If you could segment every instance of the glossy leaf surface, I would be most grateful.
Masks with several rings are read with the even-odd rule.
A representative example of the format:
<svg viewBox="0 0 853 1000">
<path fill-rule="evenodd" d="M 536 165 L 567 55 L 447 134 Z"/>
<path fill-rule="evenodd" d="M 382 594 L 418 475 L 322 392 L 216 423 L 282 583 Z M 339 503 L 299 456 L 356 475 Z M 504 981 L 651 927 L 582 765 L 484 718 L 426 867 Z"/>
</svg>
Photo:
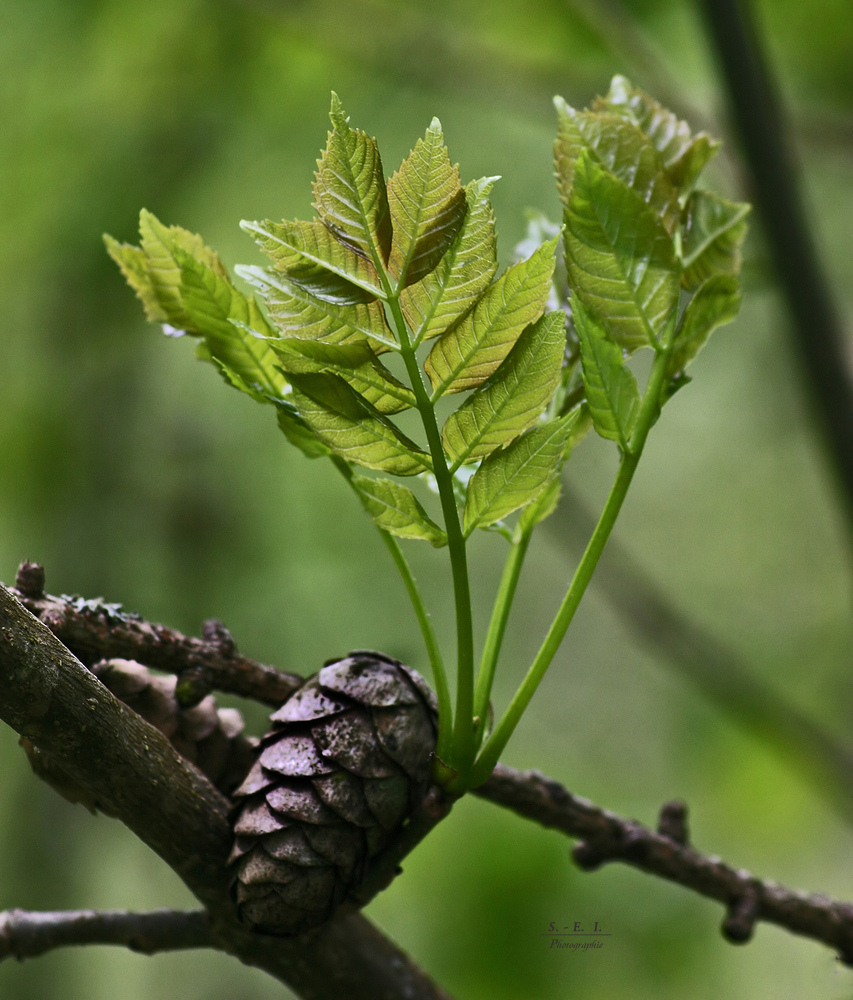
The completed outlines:
<svg viewBox="0 0 853 1000">
<path fill-rule="evenodd" d="M 334 453 L 348 462 L 402 476 L 413 475 L 429 470 L 430 465 L 429 457 L 403 435 L 385 418 L 372 409 L 345 381 L 333 374 L 294 374 L 290 376 L 293 401 L 302 419 Z"/>
<path fill-rule="evenodd" d="M 530 258 L 511 267 L 487 291 L 470 314 L 444 334 L 435 344 L 424 366 L 437 397 L 446 392 L 456 392 L 478 387 L 495 371 L 510 351 L 525 327 L 539 318 L 543 311 L 551 288 L 556 240 L 552 240 L 540 247 Z"/>
<path fill-rule="evenodd" d="M 507 447 L 488 456 L 468 483 L 463 525 L 464 533 L 468 535 L 477 527 L 486 528 L 538 497 L 549 485 L 562 460 L 565 446 L 572 424 L 577 417 L 577 412 L 535 428 L 515 440 Z"/>
<path fill-rule="evenodd" d="M 467 209 L 466 198 L 460 182 L 458 168 L 451 165 L 439 121 L 434 118 L 423 139 L 419 140 L 410 154 L 387 183 L 393 236 L 388 267 L 399 288 L 417 282 L 434 269 L 459 234 Z"/>
<path fill-rule="evenodd" d="M 454 468 L 465 462 L 482 458 L 527 430 L 540 416 L 559 382 L 566 343 L 564 313 L 548 313 L 535 324 L 525 329 L 505 360 L 487 382 L 473 393 L 446 421 L 442 435 L 445 450 Z"/>
<path fill-rule="evenodd" d="M 318 165 L 313 188 L 315 206 L 321 220 L 339 240 L 378 268 L 388 261 L 392 235 L 387 193 L 381 160 L 376 142 L 362 131 L 351 128 L 337 95 L 333 94 L 330 116 L 334 126 Z"/>
<path fill-rule="evenodd" d="M 403 289 L 400 300 L 404 315 L 412 330 L 417 343 L 440 335 L 469 311 L 487 288 L 497 269 L 495 223 L 489 196 L 495 178 L 485 178 L 468 184 L 465 190 L 467 210 L 460 232 L 435 269 L 418 282 Z"/>
<path fill-rule="evenodd" d="M 604 328 L 586 309 L 582 303 L 573 298 L 573 320 L 580 342 L 582 367 L 587 402 L 595 429 L 601 436 L 618 442 L 623 450 L 627 450 L 640 408 L 641 398 L 635 377 L 625 364 L 621 348 L 607 339 Z"/>
<path fill-rule="evenodd" d="M 737 278 L 727 274 L 718 274 L 700 286 L 684 312 L 677 332 L 669 367 L 669 374 L 682 373 L 706 342 L 716 328 L 731 322 L 736 318 L 741 304 L 741 294 Z"/>
<path fill-rule="evenodd" d="M 279 363 L 284 371 L 298 374 L 327 372 L 340 376 L 373 407 L 380 413 L 389 414 L 399 412 L 415 405 L 414 393 L 390 373 L 380 362 L 365 339 L 342 345 L 296 339 L 286 339 L 272 342 L 271 347 L 279 355 Z"/>
<path fill-rule="evenodd" d="M 570 285 L 573 291 L 601 320 L 611 338 L 629 351 L 642 346 L 654 346 L 665 329 L 674 322 L 678 302 L 680 273 L 672 242 L 660 220 L 636 192 L 593 162 L 585 151 L 577 162 L 571 198 L 566 214 L 566 259 Z"/>
<path fill-rule="evenodd" d="M 431 520 L 418 500 L 408 488 L 391 480 L 374 479 L 354 474 L 352 482 L 365 509 L 379 527 L 399 537 L 428 541 L 437 548 L 447 544 L 446 533 Z"/>
<path fill-rule="evenodd" d="M 732 202 L 707 191 L 696 191 L 689 197 L 685 210 L 685 230 L 683 250 L 684 272 L 683 282 L 688 289 L 695 289 L 714 275 L 723 273 L 736 276 L 740 273 L 741 257 L 741 247 L 746 235 L 747 227 L 746 218 L 750 210 L 749 204 Z"/>
</svg>

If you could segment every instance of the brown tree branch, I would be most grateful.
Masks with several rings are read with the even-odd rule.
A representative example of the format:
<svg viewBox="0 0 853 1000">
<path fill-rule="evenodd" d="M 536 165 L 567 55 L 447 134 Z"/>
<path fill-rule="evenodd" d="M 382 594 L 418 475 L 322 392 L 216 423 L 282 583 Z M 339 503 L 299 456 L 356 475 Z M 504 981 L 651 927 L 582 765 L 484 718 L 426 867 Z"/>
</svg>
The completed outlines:
<svg viewBox="0 0 853 1000">
<path fill-rule="evenodd" d="M 28 738 L 100 801 L 170 865 L 209 910 L 213 945 L 269 973 L 287 984 L 306 1000 L 376 1000 L 379 996 L 388 1000 L 447 1000 L 446 995 L 397 948 L 358 914 L 344 916 L 301 938 L 281 939 L 253 933 L 237 922 L 230 898 L 226 860 L 231 843 L 227 801 L 201 773 L 179 755 L 165 737 L 112 695 L 52 633 L 17 601 L 11 592 L 0 586 L 0 719 Z"/>
<path fill-rule="evenodd" d="M 619 860 L 725 903 L 728 912 L 722 928 L 729 941 L 748 941 L 756 921 L 768 921 L 836 948 L 845 962 L 853 964 L 853 905 L 793 891 L 702 854 L 687 845 L 686 813 L 678 803 L 669 803 L 662 812 L 658 833 L 571 794 L 556 782 L 536 772 L 519 772 L 499 764 L 490 780 L 474 792 L 523 816 L 582 840 L 573 853 L 577 863 L 589 870 L 609 860 Z M 311 1000 L 347 995 L 355 999 L 387 995 L 437 998 L 445 996 L 359 915 L 344 912 L 324 928 L 298 939 L 278 940 L 248 932 L 219 917 L 211 929 L 213 944 L 277 976 Z M 407 851 L 449 811 L 450 803 L 434 793 L 405 832 L 400 845 L 379 859 L 360 894 L 365 900 L 387 884 Z M 0 643 L 0 716 L 5 712 L 3 686 L 4 650 Z M 0 588 L 0 638 L 4 638 L 1 598 L 10 596 Z M 228 691 L 230 674 L 223 668 L 218 679 Z M 393 984 L 384 982 L 392 965 L 396 970 Z M 62 612 L 75 617 L 78 608 Z M 44 598 L 67 606 L 68 601 Z M 318 976 L 317 969 L 333 970 Z M 357 992 L 369 982 L 368 992 Z M 262 677 L 271 668 L 260 668 Z"/>
<path fill-rule="evenodd" d="M 499 764 L 488 781 L 473 793 L 512 810 L 523 817 L 581 840 L 572 853 L 576 861 L 584 870 L 593 870 L 608 861 L 620 861 L 724 903 L 728 911 L 722 929 L 728 940 L 740 944 L 750 939 L 756 921 L 770 922 L 835 948 L 843 962 L 853 966 L 853 904 L 818 895 L 807 895 L 755 877 L 743 869 L 734 869 L 718 858 L 704 855 L 686 844 L 686 807 L 672 802 L 663 807 L 659 832 L 610 812 L 568 791 L 559 783 L 536 771 L 521 771 Z"/>
<path fill-rule="evenodd" d="M 177 911 L 164 909 L 148 912 L 96 911 L 31 912 L 16 909 L 0 912 L 0 961 L 11 956 L 19 960 L 35 957 L 53 949 L 73 945 L 111 944 L 124 946 L 134 951 L 150 955 L 162 951 L 213 947 L 208 914 L 204 911 Z"/>
<path fill-rule="evenodd" d="M 55 597 L 44 593 L 44 570 L 35 563 L 22 563 L 16 578 L 16 595 L 29 611 L 43 622 L 82 663 L 89 665 L 104 658 L 121 657 L 134 660 L 159 670 L 192 678 L 194 685 L 228 692 L 277 707 L 303 682 L 303 678 L 264 665 L 238 654 L 230 636 L 220 623 L 213 621 L 205 623 L 205 638 L 188 637 L 173 629 L 145 621 L 135 614 L 124 612 L 120 605 L 68 596 Z"/>
</svg>

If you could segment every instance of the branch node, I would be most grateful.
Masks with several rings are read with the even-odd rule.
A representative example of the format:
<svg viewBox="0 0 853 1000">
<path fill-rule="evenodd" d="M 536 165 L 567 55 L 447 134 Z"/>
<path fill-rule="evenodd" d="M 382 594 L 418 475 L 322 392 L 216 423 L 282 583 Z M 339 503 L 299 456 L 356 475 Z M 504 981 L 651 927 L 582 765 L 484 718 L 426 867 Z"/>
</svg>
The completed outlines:
<svg viewBox="0 0 853 1000">
<path fill-rule="evenodd" d="M 15 587 L 22 595 L 34 599 L 39 599 L 44 596 L 45 578 L 45 572 L 42 566 L 34 562 L 23 561 L 17 570 Z"/>
<path fill-rule="evenodd" d="M 196 665 L 183 670 L 178 674 L 175 689 L 175 698 L 182 709 L 190 709 L 196 706 L 211 693 L 212 689 L 208 671 L 201 665 Z"/>
<path fill-rule="evenodd" d="M 217 647 L 218 652 L 224 657 L 229 657 L 235 655 L 237 651 L 236 644 L 230 632 L 220 620 L 214 618 L 205 621 L 202 625 L 202 638 L 207 642 Z"/>
<path fill-rule="evenodd" d="M 573 860 L 578 867 L 583 871 L 590 872 L 596 870 L 609 860 L 606 856 L 590 844 L 584 841 L 579 841 L 572 849 L 570 853 Z"/>
<path fill-rule="evenodd" d="M 759 916 L 760 900 L 759 888 L 751 881 L 744 888 L 743 894 L 731 900 L 728 905 L 727 915 L 722 924 L 721 929 L 723 936 L 732 944 L 745 944 L 751 939 Z"/>
<path fill-rule="evenodd" d="M 686 802 L 675 800 L 664 803 L 660 810 L 657 831 L 660 835 L 664 836 L 678 844 L 685 846 L 689 844 L 689 829 L 687 821 L 688 809 Z"/>
</svg>

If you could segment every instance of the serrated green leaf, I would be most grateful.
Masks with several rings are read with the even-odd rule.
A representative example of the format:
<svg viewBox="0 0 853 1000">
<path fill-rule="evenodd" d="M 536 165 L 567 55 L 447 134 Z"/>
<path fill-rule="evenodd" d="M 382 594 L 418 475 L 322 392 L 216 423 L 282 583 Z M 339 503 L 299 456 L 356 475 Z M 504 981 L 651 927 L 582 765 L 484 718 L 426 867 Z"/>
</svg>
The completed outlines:
<svg viewBox="0 0 853 1000">
<path fill-rule="evenodd" d="M 377 349 L 386 349 L 390 346 L 396 346 L 381 304 L 377 300 L 351 305 L 339 305 L 316 297 L 283 274 L 260 267 L 237 265 L 235 272 L 259 291 L 267 307 L 271 319 L 285 337 L 309 340 L 320 340 L 335 344 L 347 343 L 367 337 Z"/>
<path fill-rule="evenodd" d="M 716 328 L 731 322 L 736 318 L 741 302 L 741 294 L 737 277 L 725 274 L 717 274 L 700 287 L 686 308 L 677 331 L 668 369 L 670 377 L 682 373 L 706 342 Z"/>
<path fill-rule="evenodd" d="M 386 418 L 376 412 L 340 377 L 330 374 L 292 374 L 290 378 L 292 389 L 292 399 L 302 419 L 333 452 L 348 462 L 402 476 L 415 475 L 428 470 L 431 466 L 429 456 L 403 434 Z"/>
<path fill-rule="evenodd" d="M 464 463 L 481 458 L 507 443 L 533 425 L 542 413 L 559 382 L 566 343 L 565 314 L 561 311 L 544 315 L 537 323 L 525 329 L 504 361 L 488 381 L 473 393 L 446 421 L 442 434 L 444 447 L 454 469 Z"/>
<path fill-rule="evenodd" d="M 728 201 L 709 191 L 700 190 L 694 192 L 688 200 L 685 209 L 685 228 L 683 244 L 683 257 L 684 267 L 683 284 L 689 289 L 696 289 L 715 274 L 738 275 L 741 267 L 741 247 L 747 232 L 746 218 L 752 208 L 747 204 Z"/>
<path fill-rule="evenodd" d="M 269 339 L 273 333 L 255 302 L 246 298 L 228 281 L 189 253 L 177 248 L 173 252 L 182 279 L 179 288 L 184 310 L 193 328 L 203 335 L 210 355 L 237 376 L 239 380 L 252 390 L 255 398 L 282 397 L 288 384 L 278 368 L 277 357 L 271 349 Z M 226 378 L 237 387 L 241 386 L 226 374 Z"/>
<path fill-rule="evenodd" d="M 446 392 L 458 392 L 477 387 L 495 371 L 507 355 L 525 327 L 539 318 L 543 311 L 550 291 L 555 262 L 556 239 L 538 248 L 530 258 L 511 267 L 488 290 L 469 314 L 437 340 L 424 365 L 434 390 L 433 399 Z"/>
<path fill-rule="evenodd" d="M 611 110 L 634 122 L 650 139 L 661 155 L 663 164 L 674 185 L 683 193 L 689 190 L 704 167 L 719 150 L 720 144 L 702 131 L 694 136 L 687 124 L 643 91 L 635 87 L 624 76 L 614 76 L 607 96 L 594 102 L 595 110 Z"/>
<path fill-rule="evenodd" d="M 573 297 L 572 302 L 574 325 L 579 337 L 587 404 L 596 430 L 602 437 L 616 441 L 623 450 L 627 449 L 641 405 L 641 397 L 635 377 L 625 365 L 621 348 L 607 339 L 603 325 L 587 311 L 582 302 Z"/>
<path fill-rule="evenodd" d="M 555 165 L 560 193 L 565 207 L 569 204 L 576 162 L 582 150 L 586 150 L 591 160 L 611 173 L 640 195 L 661 220 L 670 237 L 675 231 L 680 221 L 681 208 L 677 191 L 665 170 L 660 154 L 648 136 L 633 122 L 612 113 L 578 112 L 560 98 L 555 98 L 558 115 L 558 134 L 555 143 Z"/>
<path fill-rule="evenodd" d="M 570 285 L 573 291 L 603 323 L 611 339 L 630 351 L 642 346 L 654 346 L 664 331 L 674 323 L 679 297 L 680 270 L 672 242 L 660 220 L 636 192 L 593 162 L 585 150 L 577 161 L 571 198 L 566 214 L 566 258 Z"/>
<path fill-rule="evenodd" d="M 488 196 L 496 178 L 484 178 L 465 186 L 467 212 L 459 234 L 436 268 L 419 281 L 402 290 L 400 302 L 406 320 L 412 329 L 415 343 L 438 336 L 465 315 L 487 288 L 497 270 L 495 222 Z"/>
<path fill-rule="evenodd" d="M 377 480 L 354 474 L 351 480 L 366 511 L 380 528 L 402 538 L 428 541 L 437 548 L 447 544 L 447 537 L 444 531 L 431 520 L 415 496 L 407 487 L 389 480 Z"/>
<path fill-rule="evenodd" d="M 181 269 L 176 257 L 176 251 L 182 251 L 198 261 L 222 279 L 228 281 L 228 275 L 217 254 L 205 245 L 201 237 L 177 226 L 166 227 L 150 212 L 144 209 L 140 212 L 140 226 L 141 246 L 148 262 L 148 272 L 153 292 L 169 324 L 178 329 L 197 334 L 203 332 L 193 328 L 191 319 L 184 310 L 181 292 Z"/>
<path fill-rule="evenodd" d="M 548 517 L 556 510 L 562 491 L 562 481 L 557 473 L 539 496 L 523 508 L 519 518 L 517 529 L 518 533 L 522 537 L 527 534 L 539 523 Z"/>
<path fill-rule="evenodd" d="M 313 187 L 315 206 L 321 220 L 341 242 L 379 268 L 387 263 L 391 247 L 392 233 L 386 186 L 380 157 L 376 141 L 361 131 L 351 128 L 337 95 L 333 93 L 330 115 L 333 127 L 318 165 Z"/>
<path fill-rule="evenodd" d="M 146 317 L 150 322 L 168 323 L 169 318 L 159 301 L 151 280 L 148 265 L 148 260 L 143 249 L 134 245 L 120 243 L 107 233 L 103 237 L 108 253 L 118 265 L 123 275 L 142 303 Z"/>
<path fill-rule="evenodd" d="M 381 364 L 366 340 L 360 340 L 344 345 L 296 339 L 286 339 L 272 342 L 271 347 L 279 356 L 281 366 L 285 372 L 302 373 L 330 372 L 341 377 L 372 406 L 380 413 L 393 414 L 414 406 L 416 402 L 413 392 L 401 382 Z"/>
<path fill-rule="evenodd" d="M 451 165 L 439 121 L 434 118 L 423 139 L 418 141 L 410 154 L 388 182 L 388 194 L 393 233 L 391 251 L 388 265 L 399 289 L 417 282 L 436 267 L 459 233 L 467 210 L 466 198 L 460 182 L 458 167 Z"/>
<path fill-rule="evenodd" d="M 577 415 L 577 411 L 567 416 L 535 428 L 515 440 L 505 448 L 489 455 L 469 481 L 467 490 L 463 526 L 466 537 L 477 527 L 485 528 L 535 499 L 547 488 L 561 463 L 566 440 Z"/>
<path fill-rule="evenodd" d="M 332 455 L 332 451 L 301 418 L 293 405 L 287 402 L 278 401 L 276 404 L 278 424 L 288 441 L 299 449 L 309 458 L 318 458 Z"/>
<path fill-rule="evenodd" d="M 241 222 L 241 228 L 251 235 L 273 262 L 275 269 L 318 297 L 335 304 L 348 305 L 371 301 L 383 294 L 378 276 L 371 262 L 338 241 L 324 224 L 317 220 L 309 222 L 297 221 L 270 222 Z"/>
</svg>

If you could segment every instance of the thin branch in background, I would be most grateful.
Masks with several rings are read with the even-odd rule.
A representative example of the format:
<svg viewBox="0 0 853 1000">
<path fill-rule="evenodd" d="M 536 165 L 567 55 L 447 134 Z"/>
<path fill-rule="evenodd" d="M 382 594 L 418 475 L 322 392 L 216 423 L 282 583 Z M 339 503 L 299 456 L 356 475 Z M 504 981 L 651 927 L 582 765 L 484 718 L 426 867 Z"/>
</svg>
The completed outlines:
<svg viewBox="0 0 853 1000">
<path fill-rule="evenodd" d="M 844 498 L 843 506 L 849 534 L 853 535 L 853 373 L 849 362 L 846 331 L 821 262 L 804 209 L 795 159 L 788 137 L 787 123 L 779 93 L 754 25 L 748 3 L 737 0 L 699 0 L 719 63 L 727 93 L 729 110 L 750 176 L 750 195 L 756 205 L 779 280 L 780 289 L 790 311 L 796 351 L 805 378 L 812 407 Z"/>
<path fill-rule="evenodd" d="M 616 537 L 610 539 L 593 581 L 624 625 L 652 652 L 698 688 L 714 704 L 743 729 L 764 742 L 807 778 L 811 788 L 815 783 L 847 820 L 853 819 L 853 751 L 833 738 L 828 732 L 768 686 L 737 653 L 672 605 L 654 578 L 638 565 Z M 573 490 L 565 489 L 557 516 L 561 540 L 575 551 L 580 552 L 594 525 L 594 518 Z"/>
<path fill-rule="evenodd" d="M 686 843 L 686 810 L 682 804 L 670 803 L 663 807 L 659 832 L 610 812 L 575 795 L 555 781 L 536 771 L 519 771 L 499 764 L 488 782 L 473 792 L 522 816 L 581 840 L 572 855 L 583 870 L 593 870 L 608 861 L 619 861 L 726 904 L 726 914 L 721 928 L 725 937 L 734 944 L 749 941 L 757 921 L 771 922 L 793 933 L 819 941 L 835 949 L 843 962 L 853 966 L 853 904 L 818 895 L 808 895 L 755 877 L 743 869 L 734 869 L 718 858 L 701 854 Z"/>
<path fill-rule="evenodd" d="M 18 959 L 32 958 L 60 947 L 75 945 L 107 944 L 124 946 L 134 951 L 149 955 L 164 951 L 214 947 L 210 931 L 209 915 L 204 911 L 178 911 L 163 909 L 147 912 L 81 910 L 57 912 L 30 912 L 16 909 L 0 912 L 0 960 L 11 957 Z"/>
</svg>

